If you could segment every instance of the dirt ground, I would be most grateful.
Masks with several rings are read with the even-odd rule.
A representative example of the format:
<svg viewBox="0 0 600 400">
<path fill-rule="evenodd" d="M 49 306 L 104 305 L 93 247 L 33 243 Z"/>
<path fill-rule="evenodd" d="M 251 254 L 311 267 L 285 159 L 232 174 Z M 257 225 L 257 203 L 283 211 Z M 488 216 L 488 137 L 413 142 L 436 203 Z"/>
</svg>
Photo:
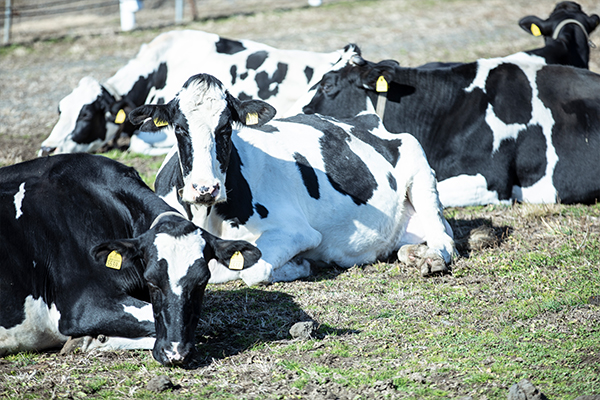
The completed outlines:
<svg viewBox="0 0 600 400">
<path fill-rule="evenodd" d="M 0 49 L 0 166 L 34 158 L 41 142 L 47 137 L 57 120 L 57 102 L 71 91 L 82 77 L 89 75 L 101 81 L 107 79 L 137 53 L 141 44 L 148 42 L 161 32 L 183 28 L 210 31 L 232 39 L 251 39 L 281 48 L 329 52 L 355 42 L 363 49 L 364 57 L 373 61 L 392 58 L 407 66 L 415 66 L 431 61 L 472 61 L 481 57 L 501 56 L 542 46 L 542 39 L 532 37 L 518 27 L 517 20 L 526 15 L 548 16 L 555 4 L 556 0 L 513 0 L 434 0 L 324 1 L 321 7 L 306 7 L 304 0 L 254 0 L 250 2 L 223 0 L 224 8 L 217 1 L 197 0 L 201 21 L 191 22 L 187 14 L 184 26 L 176 26 L 171 23 L 171 9 L 147 7 L 138 14 L 139 29 L 128 33 L 119 32 L 118 13 L 83 14 L 65 19 L 61 16 L 40 21 L 19 21 L 13 28 L 14 47 Z M 373 398 L 393 392 L 387 381 L 374 388 L 343 388 L 333 382 L 317 387 L 309 385 L 300 391 L 290 391 L 290 383 L 299 377 L 282 369 L 279 380 L 271 380 L 273 372 L 265 366 L 275 363 L 268 349 L 243 358 L 239 356 L 236 369 L 242 377 L 247 372 L 253 374 L 231 386 L 232 393 L 250 398 L 268 393 L 284 398 L 291 395 L 307 398 L 353 398 L 358 395 Z M 191 381 L 219 379 L 221 360 L 210 359 L 195 376 L 182 373 L 179 383 L 184 386 Z M 83 368 L 90 362 L 86 357 L 70 356 L 56 361 L 51 355 L 46 362 L 48 370 L 69 363 L 71 368 Z M 73 398 L 78 394 L 62 392 L 61 381 L 48 378 L 41 393 Z M 201 339 L 222 346 L 223 359 L 240 350 L 228 346 L 225 336 L 237 334 L 233 330 L 216 338 L 208 336 Z M 594 0 L 578 0 L 587 14 L 600 13 L 600 4 Z M 293 305 L 288 295 L 271 290 L 267 301 Z M 108 361 L 137 361 L 135 354 L 101 354 Z M 461 381 L 448 379 L 445 384 L 455 393 L 468 393 Z M 213 307 L 233 300 L 217 293 L 212 294 L 207 308 Z M 592 51 L 591 69 L 600 73 L 600 51 L 596 49 Z M 301 320 L 307 316 L 294 305 L 285 318 Z M 323 365 L 339 365 L 340 358 L 323 355 Z M 311 281 L 297 285 L 298 292 L 311 292 Z M 540 221 L 530 227 L 532 234 L 544 228 Z M 232 12 L 243 13 L 229 18 L 211 18 Z M 600 45 L 600 34 L 596 31 L 590 38 Z M 463 227 L 452 226 L 467 231 L 475 225 L 468 223 Z M 256 387 L 255 381 L 271 382 L 263 387 Z M 452 285 L 453 276 L 441 280 Z M 22 374 L 33 373 L 25 365 Z M 124 397 L 134 397 L 134 393 L 123 393 Z M 503 217 L 493 214 L 496 222 Z M 597 357 L 590 362 L 599 363 Z"/>
</svg>

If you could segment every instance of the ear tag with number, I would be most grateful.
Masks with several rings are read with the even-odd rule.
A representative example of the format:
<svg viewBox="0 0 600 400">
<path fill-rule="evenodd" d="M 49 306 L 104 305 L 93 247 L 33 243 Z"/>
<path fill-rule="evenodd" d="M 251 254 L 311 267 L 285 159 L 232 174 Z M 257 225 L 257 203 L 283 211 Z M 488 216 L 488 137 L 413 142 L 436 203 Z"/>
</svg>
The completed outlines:
<svg viewBox="0 0 600 400">
<path fill-rule="evenodd" d="M 116 115 L 115 120 L 114 122 L 117 124 L 121 124 L 125 122 L 126 116 L 125 111 L 122 109 L 120 109 Z"/>
<path fill-rule="evenodd" d="M 542 34 L 539 27 L 535 24 L 531 24 L 531 25 L 530 29 L 534 37 L 535 36 L 541 36 Z"/>
<path fill-rule="evenodd" d="M 156 117 L 153 121 L 156 127 L 163 127 L 168 125 L 168 122 L 161 120 L 157 118 Z"/>
<path fill-rule="evenodd" d="M 120 270 L 121 268 L 122 262 L 122 258 L 121 254 L 116 251 L 113 250 L 107 257 L 106 266 L 113 269 Z"/>
<path fill-rule="evenodd" d="M 256 113 L 248 113 L 246 117 L 246 125 L 254 125 L 258 124 L 258 114 Z"/>
<path fill-rule="evenodd" d="M 388 90 L 388 84 L 384 76 L 380 76 L 377 81 L 376 84 L 376 91 L 379 92 L 387 92 Z"/>
<path fill-rule="evenodd" d="M 229 269 L 236 270 L 242 270 L 244 265 L 244 260 L 243 256 L 240 251 L 236 251 L 232 256 L 230 260 L 229 267 Z"/>
</svg>

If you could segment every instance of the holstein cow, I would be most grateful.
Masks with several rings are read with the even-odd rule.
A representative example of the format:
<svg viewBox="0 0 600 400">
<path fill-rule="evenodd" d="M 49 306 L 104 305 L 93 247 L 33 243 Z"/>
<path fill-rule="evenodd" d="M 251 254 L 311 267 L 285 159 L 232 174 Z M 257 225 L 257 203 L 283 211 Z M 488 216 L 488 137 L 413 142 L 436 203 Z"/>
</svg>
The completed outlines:
<svg viewBox="0 0 600 400">
<path fill-rule="evenodd" d="M 210 275 L 207 263 L 215 259 L 226 264 L 239 251 L 248 266 L 260 258 L 260 252 L 247 242 L 222 240 L 199 228 L 169 206 L 144 184 L 135 170 L 104 157 L 85 154 L 72 154 L 41 158 L 0 169 L 0 305 L 0 356 L 20 351 L 40 350 L 61 345 L 70 337 L 85 338 L 82 350 L 102 350 L 138 348 L 151 349 L 156 360 L 165 365 L 186 364 L 191 360 L 195 345 L 195 331 L 199 318 L 205 288 Z"/>
<path fill-rule="evenodd" d="M 157 193 L 205 229 L 224 238 L 248 240 L 255 243 L 262 253 L 262 259 L 253 267 L 239 272 L 223 267 L 210 269 L 214 279 L 224 281 L 241 278 L 249 285 L 268 282 L 293 280 L 310 275 L 310 260 L 334 263 L 345 268 L 374 261 L 392 254 L 405 244 L 427 242 L 427 247 L 405 247 L 399 252 L 402 260 L 419 264 L 423 275 L 446 270 L 454 251 L 450 228 L 445 222 L 437 195 L 435 178 L 417 141 L 411 135 L 391 135 L 386 132 L 376 115 L 361 115 L 341 121 L 326 117 L 301 115 L 268 123 L 276 111 L 269 105 L 259 100 L 242 101 L 232 96 L 217 79 L 210 75 L 200 74 L 189 79 L 175 98 L 166 105 L 145 105 L 131 112 L 130 117 L 134 125 L 145 121 L 142 130 L 168 123 L 174 130 L 179 144 L 164 162 L 155 184 Z M 409 221 L 415 229 L 407 232 Z M 255 125 L 255 130 L 242 126 Z"/>
<path fill-rule="evenodd" d="M 506 202 L 513 200 L 536 203 L 594 203 L 600 196 L 600 165 L 596 162 L 600 147 L 600 76 L 587 70 L 557 65 L 547 65 L 542 57 L 519 53 L 503 58 L 481 59 L 476 62 L 436 69 L 402 68 L 395 61 L 387 60 L 376 64 L 363 59 L 358 48 L 349 45 L 343 60 L 324 76 L 319 85 L 308 94 L 303 110 L 309 114 L 317 113 L 338 118 L 349 118 L 377 105 L 387 130 L 393 132 L 410 132 L 419 140 L 437 177 L 440 199 L 445 206 L 460 206 Z"/>
<path fill-rule="evenodd" d="M 223 38 L 217 35 L 200 31 L 184 30 L 163 33 L 148 44 L 144 44 L 137 55 L 103 84 L 90 77 L 83 78 L 77 87 L 59 103 L 59 119 L 48 138 L 42 143 L 39 155 L 76 152 L 95 152 L 123 132 L 131 135 L 135 129 L 125 119 L 131 109 L 146 103 L 162 103 L 171 100 L 187 79 L 196 73 L 205 72 L 214 75 L 227 84 L 231 93 L 243 99 L 253 98 L 267 100 L 279 110 L 284 111 L 298 99 L 299 95 L 306 92 L 313 77 L 320 78 L 340 57 L 339 52 L 325 53 L 278 49 L 249 40 L 236 41 Z M 156 134 L 144 132 L 131 138 L 130 151 L 149 154 L 165 154 L 175 142 L 173 135 L 167 130 Z"/>
<path fill-rule="evenodd" d="M 544 36 L 545 47 L 528 51 L 528 54 L 536 55 L 544 58 L 548 64 L 556 64 L 569 65 L 582 68 L 589 68 L 590 46 L 595 47 L 589 36 L 597 27 L 600 23 L 600 17 L 595 14 L 589 16 L 583 12 L 579 4 L 569 1 L 565 1 L 557 4 L 550 16 L 545 20 L 535 16 L 526 16 L 519 21 L 519 25 L 526 31 L 535 36 Z"/>
</svg>

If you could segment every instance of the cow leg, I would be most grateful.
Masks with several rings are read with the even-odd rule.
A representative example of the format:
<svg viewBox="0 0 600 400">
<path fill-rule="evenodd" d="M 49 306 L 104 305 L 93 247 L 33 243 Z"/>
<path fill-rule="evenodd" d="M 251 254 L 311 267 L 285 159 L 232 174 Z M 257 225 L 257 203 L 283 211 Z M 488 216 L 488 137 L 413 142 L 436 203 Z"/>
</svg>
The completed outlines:
<svg viewBox="0 0 600 400">
<path fill-rule="evenodd" d="M 152 305 L 143 301 L 134 298 L 114 299 L 107 304 L 101 301 L 90 301 L 91 297 L 88 297 L 81 314 L 73 317 L 76 321 L 69 322 L 65 321 L 66 328 L 60 331 L 71 338 L 64 344 L 62 352 L 71 352 L 78 348 L 83 351 L 100 350 L 141 349 L 153 349 L 155 339 L 153 335 L 155 330 Z"/>
<path fill-rule="evenodd" d="M 109 337 L 102 335 L 98 335 L 97 337 L 87 336 L 75 338 L 71 337 L 64 345 L 60 352 L 61 355 L 73 353 L 77 350 L 84 352 L 88 352 L 93 350 L 104 351 L 143 349 L 152 350 L 156 339 L 152 337 L 128 338 L 115 336 Z"/>
<path fill-rule="evenodd" d="M 402 155 L 408 154 L 412 157 L 405 157 L 405 162 L 402 166 L 402 173 L 413 170 L 412 176 L 407 187 L 407 203 L 405 207 L 409 220 L 408 228 L 417 224 L 427 245 L 428 250 L 424 252 L 422 248 L 408 248 L 398 254 L 399 259 L 409 260 L 424 257 L 426 263 L 421 265 L 424 276 L 434 272 L 440 272 L 447 269 L 446 265 L 450 264 L 455 253 L 455 248 L 451 229 L 443 217 L 443 209 L 439 200 L 435 175 L 429 166 L 419 143 L 412 137 L 403 138 Z M 441 268 L 441 263 L 435 260 L 442 258 L 445 267 Z M 415 244 L 414 241 L 410 243 L 404 242 L 403 244 Z"/>
<path fill-rule="evenodd" d="M 295 256 L 316 247 L 321 243 L 322 235 L 311 227 L 305 222 L 295 222 L 291 221 L 285 225 L 296 227 L 296 231 L 276 230 L 265 231 L 255 243 L 262 253 L 262 258 L 253 266 L 240 272 L 240 278 L 250 286 L 263 283 L 283 281 L 293 281 L 310 275 L 310 263 L 306 260 Z"/>
</svg>

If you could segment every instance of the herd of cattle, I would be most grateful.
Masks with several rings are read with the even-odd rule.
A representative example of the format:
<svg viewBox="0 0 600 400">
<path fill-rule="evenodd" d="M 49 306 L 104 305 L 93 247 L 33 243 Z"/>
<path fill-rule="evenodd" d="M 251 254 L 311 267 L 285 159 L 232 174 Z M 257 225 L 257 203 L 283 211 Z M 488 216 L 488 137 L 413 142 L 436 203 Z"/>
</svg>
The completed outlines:
<svg viewBox="0 0 600 400">
<path fill-rule="evenodd" d="M 0 169 L 0 355 L 56 347 L 73 338 L 82 338 L 82 349 L 153 349 L 154 358 L 164 365 L 184 365 L 194 359 L 194 336 L 206 284 L 241 279 L 250 286 L 307 277 L 314 261 L 350 267 L 397 255 L 400 261 L 416 266 L 424 276 L 447 271 L 455 253 L 452 231 L 442 214 L 443 207 L 514 202 L 592 203 L 600 199 L 600 76 L 587 70 L 591 43 L 589 36 L 600 23 L 598 15 L 587 16 L 577 3 L 560 2 L 546 21 L 530 15 L 519 22 L 522 29 L 545 38 L 544 48 L 468 63 L 429 63 L 416 68 L 400 67 L 396 61 L 368 62 L 355 44 L 330 53 L 282 50 L 247 40 L 236 41 L 197 31 L 166 32 L 142 47 L 137 56 L 104 83 L 86 77 L 59 105 L 60 117 L 36 159 Z M 136 171 L 104 157 L 82 153 L 98 151 L 123 135 L 130 136 L 130 151 L 166 155 L 152 191 L 141 180 Z"/>
</svg>

